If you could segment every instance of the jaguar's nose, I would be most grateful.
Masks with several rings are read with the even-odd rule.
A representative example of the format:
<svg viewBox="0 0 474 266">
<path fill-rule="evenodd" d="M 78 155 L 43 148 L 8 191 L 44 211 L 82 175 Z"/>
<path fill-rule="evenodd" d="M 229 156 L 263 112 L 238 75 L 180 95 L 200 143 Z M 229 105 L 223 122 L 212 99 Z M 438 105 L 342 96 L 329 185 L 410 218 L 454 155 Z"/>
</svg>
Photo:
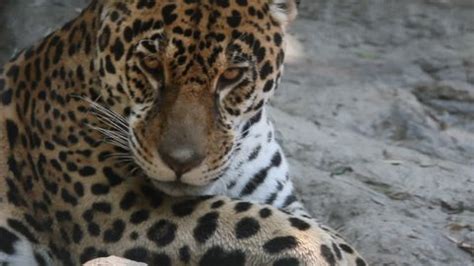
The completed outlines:
<svg viewBox="0 0 474 266">
<path fill-rule="evenodd" d="M 180 179 L 182 175 L 190 171 L 200 165 L 203 161 L 205 157 L 204 154 L 198 152 L 192 149 L 186 148 L 179 148 L 171 150 L 167 150 L 166 147 L 161 146 L 159 150 L 160 156 L 164 163 L 169 167 L 175 172 L 178 179 Z"/>
</svg>

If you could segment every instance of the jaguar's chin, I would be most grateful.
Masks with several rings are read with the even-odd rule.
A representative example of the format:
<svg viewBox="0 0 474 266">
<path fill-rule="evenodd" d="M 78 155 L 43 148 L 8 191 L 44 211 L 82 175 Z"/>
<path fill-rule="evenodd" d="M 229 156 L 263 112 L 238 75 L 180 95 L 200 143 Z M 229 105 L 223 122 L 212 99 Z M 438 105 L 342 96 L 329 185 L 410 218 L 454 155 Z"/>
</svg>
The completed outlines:
<svg viewBox="0 0 474 266">
<path fill-rule="evenodd" d="M 196 196 L 211 195 L 214 186 L 214 182 L 207 185 L 202 186 L 198 186 L 187 184 L 180 182 L 165 182 L 159 181 L 152 179 L 152 183 L 155 187 L 163 192 L 168 195 L 177 197 L 192 196 Z"/>
</svg>

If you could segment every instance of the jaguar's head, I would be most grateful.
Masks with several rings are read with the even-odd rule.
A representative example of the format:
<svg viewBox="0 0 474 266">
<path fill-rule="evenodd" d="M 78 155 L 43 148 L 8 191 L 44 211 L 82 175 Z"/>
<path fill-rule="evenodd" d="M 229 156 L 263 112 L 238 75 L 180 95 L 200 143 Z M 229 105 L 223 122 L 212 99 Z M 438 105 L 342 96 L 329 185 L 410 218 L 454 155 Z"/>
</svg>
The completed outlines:
<svg viewBox="0 0 474 266">
<path fill-rule="evenodd" d="M 159 1 L 143 0 L 138 1 L 107 0 L 101 10 L 100 29 L 97 41 L 97 63 L 102 89 L 101 96 L 106 104 L 102 111 L 110 127 L 104 131 L 116 144 L 129 151 L 134 161 L 155 184 L 167 193 L 175 195 L 202 194 L 222 176 L 243 140 L 250 121 L 257 119 L 277 85 L 281 74 L 284 55 L 284 32 L 287 25 L 296 15 L 297 0 L 163 0 Z"/>
</svg>

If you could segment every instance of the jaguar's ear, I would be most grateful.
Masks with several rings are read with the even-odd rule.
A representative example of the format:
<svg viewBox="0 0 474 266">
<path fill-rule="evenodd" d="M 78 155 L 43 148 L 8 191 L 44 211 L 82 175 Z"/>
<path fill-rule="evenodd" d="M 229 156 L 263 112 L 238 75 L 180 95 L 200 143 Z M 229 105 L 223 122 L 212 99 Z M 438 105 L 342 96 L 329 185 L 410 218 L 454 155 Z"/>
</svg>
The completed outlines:
<svg viewBox="0 0 474 266">
<path fill-rule="evenodd" d="M 275 20 L 276 19 L 285 29 L 296 17 L 298 12 L 297 11 L 300 1 L 301 0 L 269 0 L 270 8 L 271 13 Z"/>
</svg>

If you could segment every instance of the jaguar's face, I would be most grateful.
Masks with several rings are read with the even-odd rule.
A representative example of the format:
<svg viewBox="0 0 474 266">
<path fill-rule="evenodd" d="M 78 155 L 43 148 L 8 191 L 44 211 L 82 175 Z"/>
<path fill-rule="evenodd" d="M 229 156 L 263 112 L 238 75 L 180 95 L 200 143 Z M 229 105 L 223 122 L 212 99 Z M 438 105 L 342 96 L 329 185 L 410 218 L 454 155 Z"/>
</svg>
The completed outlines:
<svg viewBox="0 0 474 266">
<path fill-rule="evenodd" d="M 274 91 L 279 79 L 284 56 L 283 41 L 284 17 L 296 7 L 292 0 L 278 1 L 264 0 L 140 1 L 110 1 L 103 14 L 104 20 L 98 40 L 99 49 L 104 38 L 109 39 L 111 54 L 100 56 L 102 79 L 106 81 L 105 97 L 120 98 L 121 104 L 130 107 L 126 120 L 127 127 L 126 144 L 136 164 L 165 192 L 175 195 L 202 194 L 217 182 L 228 166 L 245 135 L 246 124 L 253 118 L 259 116 L 267 101 Z"/>
</svg>

